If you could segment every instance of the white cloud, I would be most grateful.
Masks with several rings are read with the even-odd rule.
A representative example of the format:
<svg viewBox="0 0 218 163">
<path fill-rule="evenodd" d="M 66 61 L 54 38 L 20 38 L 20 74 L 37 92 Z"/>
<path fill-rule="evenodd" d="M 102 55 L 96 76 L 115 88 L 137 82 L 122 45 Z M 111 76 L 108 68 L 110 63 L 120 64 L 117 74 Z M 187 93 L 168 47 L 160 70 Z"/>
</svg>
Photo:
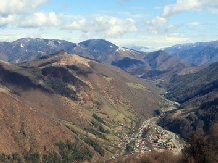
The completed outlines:
<svg viewBox="0 0 218 163">
<path fill-rule="evenodd" d="M 160 26 L 165 24 L 167 20 L 167 19 L 163 17 L 158 16 L 152 20 L 151 23 L 153 26 Z"/>
<path fill-rule="evenodd" d="M 163 17 L 168 17 L 175 14 L 185 11 L 199 8 L 201 6 L 201 2 L 198 2 L 201 0 L 177 0 L 177 3 L 176 4 L 172 4 L 164 7 L 163 13 L 160 15 Z"/>
<path fill-rule="evenodd" d="M 32 15 L 28 15 L 23 18 L 22 17 L 22 21 L 21 19 L 19 25 L 21 27 L 28 27 L 32 28 L 46 26 L 58 26 L 60 23 L 60 19 L 59 21 L 58 15 L 57 15 L 53 12 L 48 13 L 38 12 Z"/>
<path fill-rule="evenodd" d="M 167 30 L 168 32 L 168 27 L 163 26 L 166 24 L 167 19 L 163 17 L 157 16 L 157 17 L 152 20 L 153 21 L 148 21 L 146 24 L 147 28 L 148 26 L 147 31 L 149 31 L 151 33 L 156 35 L 157 34 L 164 34 Z"/>
<path fill-rule="evenodd" d="M 167 22 L 167 18 L 173 15 L 186 11 L 196 10 L 197 11 L 208 11 L 212 13 L 218 13 L 217 6 L 218 8 L 218 0 L 177 0 L 176 4 L 171 4 L 164 7 L 162 14 L 158 16 L 152 20 L 152 24 L 153 24 L 158 26 L 163 25 Z"/>
<path fill-rule="evenodd" d="M 0 15 L 4 16 L 11 15 L 15 14 L 28 13 L 36 11 L 37 8 L 48 0 L 1 0 L 0 3 Z"/>
<path fill-rule="evenodd" d="M 69 24 L 65 26 L 65 29 L 72 30 L 79 30 L 81 31 L 88 36 L 92 36 L 101 35 L 108 37 L 115 37 L 120 36 L 127 33 L 135 32 L 138 30 L 136 24 L 136 22 L 132 19 L 131 18 L 125 19 L 120 19 L 115 17 L 105 16 L 98 16 L 100 17 L 96 17 L 91 20 L 87 20 L 86 18 L 82 18 L 78 20 L 76 20 Z"/>
<path fill-rule="evenodd" d="M 218 0 L 177 0 L 175 4 L 166 5 L 163 9 L 162 13 L 158 16 L 156 17 L 152 20 L 147 23 L 149 26 L 149 31 L 154 34 L 160 34 L 165 32 L 167 33 L 171 31 L 170 26 L 168 27 L 166 27 L 166 25 L 168 18 L 169 17 L 173 15 L 187 11 L 191 11 L 204 12 L 206 11 L 214 14 L 217 13 L 218 15 L 218 8 L 217 10 L 218 4 Z M 193 22 L 187 25 L 195 26 L 199 26 L 202 25 L 201 23 L 197 22 Z"/>
<path fill-rule="evenodd" d="M 17 16 L 13 15 L 10 15 L 6 17 L 0 17 L 0 26 L 3 26 L 1 27 L 6 26 L 13 22 L 17 19 Z"/>
<path fill-rule="evenodd" d="M 81 27 L 86 25 L 86 18 L 81 18 L 80 20 L 74 21 L 70 24 L 68 26 L 67 24 L 65 28 L 74 30 L 78 30 L 82 28 Z"/>
<path fill-rule="evenodd" d="M 208 11 L 213 13 L 213 11 L 217 11 L 218 4 L 218 0 L 177 0 L 177 2 L 178 3 L 165 6 L 163 11 L 161 15 L 163 17 L 168 17 L 175 14 L 186 11 L 194 10 L 201 11 Z"/>
</svg>

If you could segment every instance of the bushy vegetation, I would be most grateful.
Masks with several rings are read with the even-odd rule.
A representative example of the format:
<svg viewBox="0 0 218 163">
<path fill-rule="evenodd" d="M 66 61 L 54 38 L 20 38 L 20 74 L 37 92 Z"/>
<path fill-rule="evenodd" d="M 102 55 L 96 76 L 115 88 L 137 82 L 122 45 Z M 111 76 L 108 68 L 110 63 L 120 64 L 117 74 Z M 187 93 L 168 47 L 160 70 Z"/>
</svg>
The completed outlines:
<svg viewBox="0 0 218 163">
<path fill-rule="evenodd" d="M 95 114 L 93 114 L 92 117 L 96 119 L 98 121 L 104 124 L 105 124 L 105 121 L 100 117 Z"/>
<path fill-rule="evenodd" d="M 1 154 L 0 157 L 0 162 L 3 163 L 23 163 L 21 158 L 20 157 L 18 153 L 12 153 L 12 155 Z"/>
<path fill-rule="evenodd" d="M 39 163 L 40 161 L 40 154 L 38 152 L 34 152 L 34 153 L 30 151 L 26 153 L 24 157 L 26 163 Z"/>
<path fill-rule="evenodd" d="M 85 130 L 101 138 L 106 139 L 105 135 L 103 133 L 99 132 L 92 128 L 84 128 Z"/>
<path fill-rule="evenodd" d="M 110 132 L 110 131 L 106 129 L 101 125 L 100 126 L 99 124 L 98 129 L 100 132 L 109 134 Z"/>
<path fill-rule="evenodd" d="M 104 150 L 97 142 L 90 138 L 86 137 L 85 139 L 84 137 L 84 142 L 85 142 L 94 148 L 94 150 L 100 154 L 102 156 L 104 156 Z"/>
<path fill-rule="evenodd" d="M 65 126 L 71 131 L 77 135 L 79 135 L 79 132 L 75 129 L 67 125 Z"/>
<path fill-rule="evenodd" d="M 107 133 L 108 135 L 110 132 L 110 131 L 104 128 L 102 124 L 101 124 L 96 121 L 91 121 L 91 122 L 94 127 L 95 128 L 99 131 L 103 133 Z"/>
<path fill-rule="evenodd" d="M 55 152 L 51 153 L 49 153 L 43 154 L 42 159 L 42 163 L 62 163 L 62 160 L 59 154 Z"/>
<path fill-rule="evenodd" d="M 59 151 L 61 156 L 61 162 L 64 163 L 81 162 L 88 160 L 90 162 L 93 156 L 93 153 L 86 147 L 77 141 L 74 143 L 69 142 L 71 141 L 67 141 L 66 144 L 62 142 L 60 142 L 56 145 L 59 147 Z"/>
<path fill-rule="evenodd" d="M 161 115 L 161 111 L 157 109 L 158 110 L 154 110 L 153 116 L 160 116 Z"/>
</svg>

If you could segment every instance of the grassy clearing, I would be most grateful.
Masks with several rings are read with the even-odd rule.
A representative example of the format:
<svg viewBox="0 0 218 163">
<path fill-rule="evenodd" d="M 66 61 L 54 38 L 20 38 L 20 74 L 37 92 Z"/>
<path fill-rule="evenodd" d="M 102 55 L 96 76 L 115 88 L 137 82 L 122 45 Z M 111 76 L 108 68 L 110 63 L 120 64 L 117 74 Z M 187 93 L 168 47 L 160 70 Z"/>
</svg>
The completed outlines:
<svg viewBox="0 0 218 163">
<path fill-rule="evenodd" d="M 140 84 L 126 83 L 128 86 L 133 88 L 142 90 L 146 92 L 147 91 L 148 91 L 146 87 Z"/>
</svg>

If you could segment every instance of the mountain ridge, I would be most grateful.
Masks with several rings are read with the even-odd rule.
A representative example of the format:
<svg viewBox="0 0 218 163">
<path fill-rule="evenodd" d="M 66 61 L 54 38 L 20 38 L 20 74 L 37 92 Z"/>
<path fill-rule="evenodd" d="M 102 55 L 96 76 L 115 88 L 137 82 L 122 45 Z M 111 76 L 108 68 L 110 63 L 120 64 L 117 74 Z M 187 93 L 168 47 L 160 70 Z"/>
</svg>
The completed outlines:
<svg viewBox="0 0 218 163">
<path fill-rule="evenodd" d="M 201 42 L 185 44 L 174 45 L 174 46 L 166 48 L 163 50 L 179 58 L 187 61 L 195 65 L 200 66 L 204 65 L 208 65 L 214 62 L 218 61 L 218 41 L 213 41 L 209 42 Z"/>
<path fill-rule="evenodd" d="M 148 53 L 122 47 L 119 47 L 112 43 L 108 41 L 101 39 L 91 39 L 81 42 L 77 44 L 71 43 L 63 40 L 47 39 L 20 39 L 11 43 L 7 43 L 8 49 L 2 45 L 0 49 L 4 55 L 0 55 L 3 59 L 5 55 L 9 58 L 4 60 L 13 63 L 21 63 L 25 61 L 30 61 L 35 59 L 40 58 L 46 57 L 47 54 L 52 54 L 56 53 L 61 50 L 65 51 L 72 54 L 76 54 L 80 56 L 100 62 L 110 64 L 119 67 L 127 72 L 138 77 L 146 78 L 150 80 L 155 80 L 155 83 L 162 77 L 167 78 L 174 73 L 185 68 L 193 66 L 190 64 L 184 62 L 186 61 L 179 61 L 179 59 L 172 56 L 160 50 L 155 52 Z M 121 65 L 127 65 L 127 61 L 129 66 L 127 67 L 118 66 Z M 12 50 L 9 50 L 12 46 Z M 5 51 L 6 48 L 8 51 Z M 157 77 L 160 75 L 161 77 Z M 174 67 L 171 66 L 174 65 Z"/>
</svg>

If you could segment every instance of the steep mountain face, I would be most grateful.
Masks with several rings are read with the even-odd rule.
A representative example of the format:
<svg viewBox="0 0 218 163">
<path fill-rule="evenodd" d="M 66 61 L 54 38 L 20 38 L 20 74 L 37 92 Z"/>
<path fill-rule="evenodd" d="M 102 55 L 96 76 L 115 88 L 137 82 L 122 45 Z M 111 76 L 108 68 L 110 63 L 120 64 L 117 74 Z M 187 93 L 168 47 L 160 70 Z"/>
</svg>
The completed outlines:
<svg viewBox="0 0 218 163">
<path fill-rule="evenodd" d="M 218 104 L 218 64 L 217 62 L 208 66 L 197 72 L 191 74 L 181 75 L 176 75 L 170 80 L 170 84 L 168 86 L 168 93 L 166 97 L 172 100 L 176 100 L 182 104 L 182 108 L 174 113 L 168 115 L 163 118 L 160 122 L 160 124 L 173 131 L 180 134 L 184 137 L 189 136 L 193 131 L 199 129 L 203 129 L 206 133 L 213 124 L 218 122 L 218 114 L 217 110 Z"/>
<path fill-rule="evenodd" d="M 193 66 L 187 62 L 181 60 L 163 51 L 155 51 L 157 52 L 146 53 L 142 59 L 138 60 L 129 58 L 125 58 L 116 62 L 112 62 L 112 65 L 114 65 L 132 74 L 133 75 L 138 76 L 145 79 L 149 79 L 155 81 L 157 84 L 162 85 L 166 84 L 169 80 L 173 74 L 179 73 L 180 71 L 184 69 Z"/>
<path fill-rule="evenodd" d="M 32 149 L 32 152 L 42 152 L 45 145 L 48 150 L 54 149 L 57 153 L 57 148 L 54 144 L 66 140 L 75 141 L 76 135 L 65 127 L 65 125 L 61 123 L 56 119 L 56 120 L 52 118 L 52 115 L 48 116 L 46 112 L 42 113 L 42 111 L 32 107 L 23 102 L 22 98 L 17 96 L 13 94 L 5 87 L 1 86 L 1 90 L 0 94 L 1 100 L 0 104 L 1 110 L 0 108 L 1 117 L 0 115 L 1 123 L 1 128 L 0 139 L 1 137 L 0 153 L 8 154 L 17 153 L 21 156 Z M 47 97 L 50 101 L 52 97 Z M 36 95 L 40 93 L 36 93 Z"/>
<path fill-rule="evenodd" d="M 177 45 L 167 48 L 166 48 L 163 50 L 169 53 L 183 60 L 187 60 L 186 61 L 198 66 L 203 65 L 208 65 L 214 62 L 218 61 L 218 41 L 214 41 L 210 42 L 200 42 L 192 44 L 185 44 Z"/>
<path fill-rule="evenodd" d="M 114 67 L 94 61 L 80 57 L 74 54 L 69 54 L 61 50 L 59 53 L 44 56 L 36 60 L 16 65 L 1 61 L 0 64 L 0 106 L 0 114 L 1 130 L 0 135 L 2 142 L 0 145 L 0 152 L 7 154 L 16 152 L 20 155 L 22 160 L 33 159 L 39 159 L 39 160 L 52 158 L 61 159 L 60 155 L 70 159 L 89 160 L 95 161 L 108 158 L 115 154 L 122 154 L 125 147 L 118 147 L 121 134 L 129 131 L 140 122 L 140 119 L 148 118 L 152 116 L 155 110 L 162 108 L 165 100 L 158 95 L 162 93 L 160 89 L 142 79 L 136 78 Z M 77 149 L 83 156 L 70 156 L 77 151 L 70 152 L 70 150 Z M 81 151 L 86 153 L 87 158 L 84 158 L 84 154 Z M 67 143 L 65 148 L 63 143 Z M 65 149 L 65 155 L 62 155 Z M 69 147 L 74 146 L 74 148 Z"/>
<path fill-rule="evenodd" d="M 168 97 L 171 98 L 171 97 L 175 100 L 181 102 L 185 102 L 197 96 L 203 96 L 209 93 L 214 90 L 215 90 L 216 86 L 216 82 L 218 78 L 218 64 L 217 62 L 208 66 L 201 70 L 194 73 L 183 75 L 176 75 L 172 78 L 168 87 L 168 92 L 169 90 Z"/>
</svg>

